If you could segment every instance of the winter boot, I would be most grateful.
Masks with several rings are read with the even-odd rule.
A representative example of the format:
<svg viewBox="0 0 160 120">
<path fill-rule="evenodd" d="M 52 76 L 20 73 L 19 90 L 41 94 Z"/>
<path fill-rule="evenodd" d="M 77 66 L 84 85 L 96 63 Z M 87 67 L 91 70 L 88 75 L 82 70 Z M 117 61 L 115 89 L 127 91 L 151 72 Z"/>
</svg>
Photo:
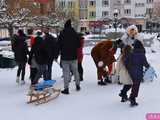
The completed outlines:
<svg viewBox="0 0 160 120">
<path fill-rule="evenodd" d="M 106 81 L 105 83 L 102 79 L 101 81 L 98 81 L 98 85 L 102 85 L 100 86 L 106 85 Z"/>
<path fill-rule="evenodd" d="M 69 90 L 70 89 L 66 88 L 60 92 L 63 94 L 69 94 Z"/>
<path fill-rule="evenodd" d="M 130 102 L 130 105 L 131 107 L 138 106 L 138 103 L 137 103 L 135 98 L 129 98 Z"/>
<path fill-rule="evenodd" d="M 79 91 L 80 91 L 81 87 L 80 89 L 80 85 L 76 85 L 76 90 Z"/>
<path fill-rule="evenodd" d="M 20 78 L 18 76 L 16 79 L 16 83 L 19 83 L 20 82 Z"/>
<path fill-rule="evenodd" d="M 80 81 L 83 81 L 83 77 L 81 73 L 80 76 Z"/>
<path fill-rule="evenodd" d="M 119 95 L 121 98 L 121 102 L 125 102 L 128 101 L 128 97 L 127 94 L 123 94 L 122 90 L 121 93 Z"/>
<path fill-rule="evenodd" d="M 121 98 L 121 102 L 125 102 L 129 100 L 128 99 L 127 95 L 126 95 Z"/>
<path fill-rule="evenodd" d="M 112 83 L 112 81 L 110 80 L 108 75 L 104 77 L 104 82 L 108 83 Z"/>
</svg>

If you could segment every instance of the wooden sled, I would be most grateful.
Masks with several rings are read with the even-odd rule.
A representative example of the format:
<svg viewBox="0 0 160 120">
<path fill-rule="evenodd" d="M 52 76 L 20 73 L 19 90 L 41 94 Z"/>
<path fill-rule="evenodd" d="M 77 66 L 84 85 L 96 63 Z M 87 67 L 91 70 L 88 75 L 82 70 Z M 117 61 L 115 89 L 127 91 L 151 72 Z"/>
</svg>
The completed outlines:
<svg viewBox="0 0 160 120">
<path fill-rule="evenodd" d="M 39 105 L 45 103 L 46 103 L 57 98 L 60 94 L 61 89 L 60 91 L 60 89 L 56 89 L 52 86 L 54 85 L 56 81 L 54 80 L 47 80 L 49 81 L 44 81 L 40 83 L 39 83 L 34 87 L 32 87 L 30 91 L 27 95 L 29 98 L 28 102 L 27 102 L 28 104 L 33 103 L 37 104 L 35 105 Z"/>
</svg>

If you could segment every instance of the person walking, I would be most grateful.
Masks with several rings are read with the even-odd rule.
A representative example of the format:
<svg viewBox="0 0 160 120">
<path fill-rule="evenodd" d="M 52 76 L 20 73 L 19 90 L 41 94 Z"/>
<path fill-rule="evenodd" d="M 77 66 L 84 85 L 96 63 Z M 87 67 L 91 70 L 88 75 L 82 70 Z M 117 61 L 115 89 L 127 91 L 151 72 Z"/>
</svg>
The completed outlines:
<svg viewBox="0 0 160 120">
<path fill-rule="evenodd" d="M 149 63 L 147 61 L 145 54 L 145 48 L 143 46 L 142 42 L 138 40 L 137 39 L 133 45 L 133 50 L 131 54 L 127 56 L 126 57 L 124 62 L 130 76 L 133 82 L 132 89 L 131 87 L 131 92 L 129 100 L 130 100 L 130 105 L 132 106 L 136 106 L 139 104 L 136 101 L 136 99 L 138 96 L 140 84 L 143 79 L 143 67 L 149 68 Z"/>
</svg>

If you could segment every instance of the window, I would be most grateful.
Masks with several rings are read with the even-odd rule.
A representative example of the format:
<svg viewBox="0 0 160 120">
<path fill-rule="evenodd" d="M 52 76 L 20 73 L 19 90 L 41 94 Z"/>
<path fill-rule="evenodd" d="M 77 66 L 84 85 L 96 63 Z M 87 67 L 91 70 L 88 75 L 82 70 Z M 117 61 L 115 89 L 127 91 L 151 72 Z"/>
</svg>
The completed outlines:
<svg viewBox="0 0 160 120">
<path fill-rule="evenodd" d="M 65 1 L 61 1 L 59 4 L 60 7 L 63 8 L 65 7 Z"/>
<path fill-rule="evenodd" d="M 93 11 L 89 12 L 90 19 L 91 18 L 95 18 L 96 16 L 96 12 Z"/>
<path fill-rule="evenodd" d="M 107 0 L 103 0 L 102 2 L 102 6 L 105 7 L 105 6 L 109 6 L 109 1 Z"/>
<path fill-rule="evenodd" d="M 153 12 L 153 8 L 146 8 L 146 14 L 152 14 Z"/>
<path fill-rule="evenodd" d="M 102 11 L 102 17 L 105 17 L 109 15 L 109 12 L 107 11 Z"/>
<path fill-rule="evenodd" d="M 147 0 L 147 3 L 153 3 L 155 1 L 153 0 Z"/>
<path fill-rule="evenodd" d="M 135 3 L 135 6 L 138 7 L 144 7 L 146 5 L 143 3 Z"/>
<path fill-rule="evenodd" d="M 87 19 L 87 10 L 81 10 L 80 13 L 80 19 Z"/>
<path fill-rule="evenodd" d="M 80 8 L 87 8 L 87 1 L 83 1 L 85 0 L 81 1 L 80 2 Z"/>
<path fill-rule="evenodd" d="M 131 9 L 125 9 L 124 12 L 124 14 L 129 15 L 131 14 Z"/>
<path fill-rule="evenodd" d="M 69 1 L 68 4 L 68 8 L 73 8 L 74 7 L 74 3 L 71 1 Z"/>
<path fill-rule="evenodd" d="M 89 5 L 92 6 L 96 6 L 96 1 L 92 0 L 93 1 L 89 1 Z"/>
<path fill-rule="evenodd" d="M 124 3 L 127 4 L 131 4 L 131 0 L 125 0 Z"/>
</svg>

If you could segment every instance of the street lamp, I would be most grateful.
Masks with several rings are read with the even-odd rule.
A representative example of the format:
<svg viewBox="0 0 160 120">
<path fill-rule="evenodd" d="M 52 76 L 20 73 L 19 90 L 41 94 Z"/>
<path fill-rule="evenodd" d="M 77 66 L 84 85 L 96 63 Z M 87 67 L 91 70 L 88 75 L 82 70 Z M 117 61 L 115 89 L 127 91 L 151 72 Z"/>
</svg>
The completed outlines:
<svg viewBox="0 0 160 120">
<path fill-rule="evenodd" d="M 113 25 L 115 29 L 115 32 L 117 32 L 117 28 L 118 18 L 118 14 L 119 12 L 116 8 L 113 13 L 114 18 L 114 22 Z"/>
</svg>

